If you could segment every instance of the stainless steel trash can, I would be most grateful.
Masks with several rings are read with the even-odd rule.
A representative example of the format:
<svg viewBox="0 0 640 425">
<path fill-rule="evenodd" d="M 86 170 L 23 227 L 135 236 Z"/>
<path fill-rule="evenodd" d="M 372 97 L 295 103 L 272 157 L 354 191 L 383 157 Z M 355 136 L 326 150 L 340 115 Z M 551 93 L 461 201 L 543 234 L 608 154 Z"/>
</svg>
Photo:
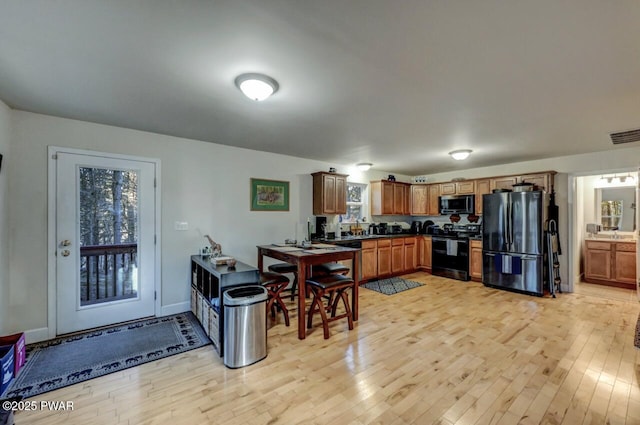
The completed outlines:
<svg viewBox="0 0 640 425">
<path fill-rule="evenodd" d="M 224 312 L 224 342 L 223 357 L 225 366 L 232 368 L 238 368 L 250 365 L 263 359 L 267 356 L 266 341 L 267 336 L 266 315 L 267 289 L 258 285 L 233 288 L 226 291 L 223 296 Z"/>
</svg>

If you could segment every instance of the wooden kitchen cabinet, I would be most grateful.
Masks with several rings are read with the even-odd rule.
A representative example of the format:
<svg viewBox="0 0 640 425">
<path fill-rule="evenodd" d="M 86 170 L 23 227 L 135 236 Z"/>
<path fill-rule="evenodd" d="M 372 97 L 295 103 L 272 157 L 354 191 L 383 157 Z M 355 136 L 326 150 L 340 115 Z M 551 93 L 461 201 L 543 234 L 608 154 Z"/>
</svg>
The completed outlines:
<svg viewBox="0 0 640 425">
<path fill-rule="evenodd" d="M 475 183 L 474 179 L 469 181 L 465 181 L 442 183 L 440 185 L 440 195 L 472 194 L 475 192 Z"/>
<path fill-rule="evenodd" d="M 403 215 L 410 215 L 411 213 L 411 185 L 409 184 L 402 185 L 404 196 Z"/>
<path fill-rule="evenodd" d="M 584 261 L 584 281 L 590 283 L 594 283 L 627 288 L 634 289 L 636 284 L 636 247 L 635 242 L 626 242 L 615 240 L 585 240 Z"/>
<path fill-rule="evenodd" d="M 404 272 L 411 272 L 417 270 L 417 237 L 404 237 Z"/>
<path fill-rule="evenodd" d="M 394 214 L 405 215 L 410 215 L 410 195 L 411 185 L 407 183 L 398 182 L 394 182 L 393 186 L 394 188 Z"/>
<path fill-rule="evenodd" d="M 346 180 L 348 175 L 324 172 L 312 173 L 313 179 L 313 215 L 345 214 L 347 209 L 346 207 L 347 187 Z"/>
<path fill-rule="evenodd" d="M 514 184 L 523 182 L 530 183 L 534 185 L 535 190 L 544 190 L 550 193 L 552 186 L 553 188 L 555 171 L 546 171 L 546 172 L 498 177 L 491 178 L 491 190 L 496 189 L 507 189 L 512 190 Z"/>
<path fill-rule="evenodd" d="M 361 259 L 362 267 L 361 265 L 362 274 L 361 279 L 366 280 L 376 278 L 378 274 L 378 266 L 377 245 L 377 241 L 373 240 L 367 240 L 362 242 L 361 255 Z"/>
<path fill-rule="evenodd" d="M 476 215 L 480 215 L 484 212 L 482 210 L 483 208 L 483 194 L 491 194 L 491 183 L 490 179 L 483 179 L 481 180 L 477 180 L 475 186 L 475 211 Z"/>
<path fill-rule="evenodd" d="M 512 190 L 514 185 L 517 181 L 517 176 L 506 176 L 504 177 L 499 177 L 490 179 L 491 190 L 496 189 L 505 189 Z"/>
<path fill-rule="evenodd" d="M 428 213 L 427 215 L 431 216 L 435 216 L 439 215 L 439 207 L 440 185 L 438 184 L 432 184 L 428 186 Z"/>
<path fill-rule="evenodd" d="M 424 269 L 431 270 L 432 266 L 432 241 L 430 236 L 421 236 L 417 238 L 418 254 L 418 266 Z"/>
<path fill-rule="evenodd" d="M 630 284 L 631 288 L 635 288 L 636 282 L 636 246 L 635 242 L 627 242 L 623 243 L 616 243 L 616 248 L 614 270 L 614 280 L 617 282 Z"/>
<path fill-rule="evenodd" d="M 409 207 L 410 199 L 410 185 L 406 183 L 381 180 L 383 181 L 374 181 L 370 182 L 371 212 L 372 215 L 406 215 L 410 214 Z"/>
<path fill-rule="evenodd" d="M 482 240 L 470 240 L 469 266 L 470 276 L 472 280 L 482 281 L 482 267 L 483 263 L 482 250 Z"/>
<path fill-rule="evenodd" d="M 428 211 L 429 187 L 423 184 L 415 184 L 410 187 L 411 191 L 410 200 L 410 215 L 428 215 Z"/>
<path fill-rule="evenodd" d="M 524 182 L 533 184 L 535 190 L 542 190 L 550 192 L 553 185 L 553 180 L 554 174 L 550 173 L 542 173 L 538 174 L 531 174 L 523 175 L 519 176 L 518 182 Z"/>
<path fill-rule="evenodd" d="M 449 182 L 447 183 L 442 183 L 441 182 L 439 191 L 440 195 L 455 195 L 456 193 L 456 186 L 455 182 Z"/>
<path fill-rule="evenodd" d="M 585 260 L 585 281 L 592 280 L 611 280 L 611 271 L 612 267 L 611 258 L 611 244 L 607 241 L 603 242 L 597 241 L 586 241 Z"/>
<path fill-rule="evenodd" d="M 390 275 L 392 271 L 391 248 L 391 239 L 377 239 L 377 253 L 378 275 L 380 277 Z"/>
<path fill-rule="evenodd" d="M 395 238 L 391 240 L 391 272 L 394 274 L 398 274 L 404 272 L 404 242 L 403 238 Z"/>
<path fill-rule="evenodd" d="M 456 182 L 456 194 L 474 194 L 475 192 L 475 183 L 474 179 L 469 181 L 462 181 Z"/>
</svg>

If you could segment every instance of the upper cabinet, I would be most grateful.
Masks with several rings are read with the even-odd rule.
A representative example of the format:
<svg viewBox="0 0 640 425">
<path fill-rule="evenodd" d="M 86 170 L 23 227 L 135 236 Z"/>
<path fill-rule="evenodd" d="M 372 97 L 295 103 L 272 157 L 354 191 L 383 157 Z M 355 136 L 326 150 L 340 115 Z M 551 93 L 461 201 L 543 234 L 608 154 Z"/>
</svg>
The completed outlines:
<svg viewBox="0 0 640 425">
<path fill-rule="evenodd" d="M 443 183 L 440 184 L 440 195 L 445 195 L 468 194 L 474 194 L 475 190 L 475 183 L 474 179 L 469 181 L 463 181 Z"/>
<path fill-rule="evenodd" d="M 313 179 L 313 215 L 345 214 L 347 209 L 346 207 L 347 187 L 346 180 L 348 175 L 325 172 L 312 173 Z"/>
<path fill-rule="evenodd" d="M 428 215 L 429 193 L 429 186 L 422 184 L 411 185 L 410 208 L 410 213 L 413 215 Z"/>
<path fill-rule="evenodd" d="M 475 211 L 476 215 L 481 215 L 483 207 L 483 195 L 491 193 L 491 183 L 490 179 L 482 179 L 480 180 L 476 180 L 475 189 Z"/>
<path fill-rule="evenodd" d="M 550 192 L 553 185 L 554 175 L 557 173 L 554 171 L 510 176 L 495 177 L 491 179 L 491 189 L 512 189 L 514 184 L 519 183 L 532 183 L 535 189 Z"/>
<path fill-rule="evenodd" d="M 410 192 L 410 206 L 409 210 L 411 215 L 434 216 L 439 215 L 439 196 L 471 194 L 475 194 L 475 214 L 482 214 L 483 204 L 483 195 L 491 193 L 495 189 L 505 189 L 512 190 L 515 184 L 524 182 L 533 184 L 535 189 L 550 192 L 553 186 L 555 171 L 548 171 L 536 173 L 496 177 L 440 183 L 411 185 Z"/>
<path fill-rule="evenodd" d="M 434 216 L 439 215 L 439 204 L 440 188 L 440 184 L 430 184 L 429 187 L 428 211 L 427 215 Z"/>
<path fill-rule="evenodd" d="M 554 182 L 554 178 L 555 172 L 545 172 L 547 173 L 528 174 L 519 176 L 518 182 L 524 182 L 533 184 L 535 189 L 544 191 L 551 192 Z"/>
<path fill-rule="evenodd" d="M 371 215 L 406 215 L 410 214 L 411 192 L 411 185 L 405 183 L 382 180 L 380 181 L 374 181 L 370 182 L 371 203 Z"/>
<path fill-rule="evenodd" d="M 498 189 L 505 189 L 512 190 L 513 185 L 517 183 L 517 179 L 516 176 L 506 176 L 502 177 L 498 177 L 490 179 L 490 184 L 491 190 Z"/>
</svg>

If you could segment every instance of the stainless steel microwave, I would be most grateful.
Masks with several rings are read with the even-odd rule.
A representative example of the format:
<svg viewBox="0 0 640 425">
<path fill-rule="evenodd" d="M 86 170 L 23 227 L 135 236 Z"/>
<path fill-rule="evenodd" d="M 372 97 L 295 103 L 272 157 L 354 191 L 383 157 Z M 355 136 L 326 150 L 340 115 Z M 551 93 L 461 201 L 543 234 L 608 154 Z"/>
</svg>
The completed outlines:
<svg viewBox="0 0 640 425">
<path fill-rule="evenodd" d="M 475 195 L 471 194 L 467 195 L 455 195 L 439 196 L 439 212 L 441 215 L 454 214 L 475 214 Z"/>
</svg>

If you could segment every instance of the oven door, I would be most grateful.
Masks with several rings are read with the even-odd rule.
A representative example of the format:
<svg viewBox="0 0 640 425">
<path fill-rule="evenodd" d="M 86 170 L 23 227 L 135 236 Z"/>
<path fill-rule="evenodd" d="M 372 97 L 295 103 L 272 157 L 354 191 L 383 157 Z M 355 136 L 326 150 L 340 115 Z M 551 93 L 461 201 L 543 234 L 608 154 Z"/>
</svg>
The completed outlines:
<svg viewBox="0 0 640 425">
<path fill-rule="evenodd" d="M 459 280 L 467 281 L 470 279 L 469 274 L 469 241 L 465 238 L 447 238 L 434 236 L 432 239 L 432 274 Z"/>
</svg>

